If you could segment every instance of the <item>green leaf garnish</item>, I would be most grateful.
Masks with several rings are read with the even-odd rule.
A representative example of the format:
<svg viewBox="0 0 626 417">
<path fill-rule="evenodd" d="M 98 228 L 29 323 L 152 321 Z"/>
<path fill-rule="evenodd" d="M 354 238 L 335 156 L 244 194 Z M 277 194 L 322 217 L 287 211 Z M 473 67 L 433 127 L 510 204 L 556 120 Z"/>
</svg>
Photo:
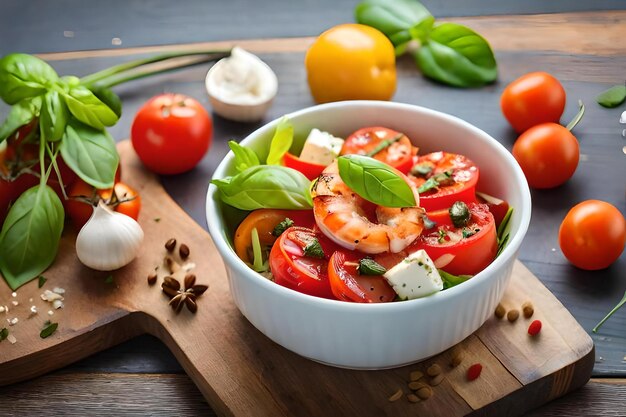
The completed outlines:
<svg viewBox="0 0 626 417">
<path fill-rule="evenodd" d="M 457 276 L 446 272 L 441 269 L 437 269 L 444 283 L 444 289 L 450 288 L 460 284 L 466 281 L 472 277 L 472 275 L 459 275 Z"/>
<path fill-rule="evenodd" d="M 616 85 L 601 93 L 595 98 L 597 102 L 604 107 L 609 108 L 613 108 L 618 106 L 623 103 L 626 99 L 626 84 L 621 85 Z"/>
<path fill-rule="evenodd" d="M 272 236 L 279 237 L 283 232 L 294 224 L 294 221 L 289 218 L 285 218 L 285 219 L 275 226 L 272 232 Z"/>
<path fill-rule="evenodd" d="M 322 259 L 325 257 L 323 250 L 317 238 L 312 238 L 310 242 L 303 248 L 304 254 L 306 256 Z"/>
<path fill-rule="evenodd" d="M 239 172 L 245 171 L 246 169 L 260 164 L 259 158 L 253 150 L 249 148 L 245 147 L 234 141 L 229 141 L 228 144 L 235 157 L 235 169 Z"/>
<path fill-rule="evenodd" d="M 397 142 L 405 136 L 405 135 L 401 133 L 388 140 L 385 140 L 380 143 L 371 151 L 365 154 L 366 156 L 373 157 L 380 152 L 385 149 L 392 145 L 392 144 Z"/>
<path fill-rule="evenodd" d="M 363 198 L 375 204 L 385 207 L 412 207 L 416 206 L 415 197 L 411 188 L 404 179 L 397 174 L 391 167 L 384 163 L 370 157 L 359 155 L 344 155 L 337 158 L 340 177 L 353 191 Z"/>
<path fill-rule="evenodd" d="M 263 254 L 257 228 L 253 228 L 251 231 L 251 240 L 253 252 L 253 260 L 252 269 L 257 272 L 267 272 L 269 269 L 269 263 L 268 259 L 263 260 Z"/>
<path fill-rule="evenodd" d="M 270 144 L 270 148 L 266 163 L 269 165 L 281 165 L 283 156 L 288 152 L 293 142 L 294 130 L 290 121 L 284 116 L 277 125 L 276 130 Z"/>
<path fill-rule="evenodd" d="M 498 247 L 496 257 L 499 256 L 504 249 L 509 239 L 509 234 L 507 231 L 513 211 L 513 207 L 509 207 L 503 219 L 497 229 L 497 237 Z"/>
<path fill-rule="evenodd" d="M 433 168 L 434 167 L 430 164 L 426 163 L 421 163 L 414 166 L 413 166 L 410 172 L 412 175 L 419 176 L 425 176 L 432 172 Z"/>
<path fill-rule="evenodd" d="M 44 339 L 50 336 L 56 331 L 58 327 L 58 323 L 53 323 L 47 322 L 46 326 L 41 330 L 40 335 L 41 338 Z"/>
<path fill-rule="evenodd" d="M 364 258 L 359 261 L 359 265 L 357 267 L 357 272 L 361 275 L 377 276 L 382 275 L 387 272 L 387 269 L 378 263 L 374 260 L 370 258 Z"/>
</svg>

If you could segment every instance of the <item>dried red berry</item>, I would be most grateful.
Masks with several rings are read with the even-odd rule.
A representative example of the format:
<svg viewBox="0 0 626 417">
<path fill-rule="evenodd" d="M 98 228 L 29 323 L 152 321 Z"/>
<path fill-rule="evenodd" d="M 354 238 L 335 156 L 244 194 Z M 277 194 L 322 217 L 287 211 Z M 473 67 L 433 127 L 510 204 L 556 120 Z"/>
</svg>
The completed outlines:
<svg viewBox="0 0 626 417">
<path fill-rule="evenodd" d="M 480 376 L 482 369 L 482 365 L 478 363 L 472 365 L 468 368 L 467 375 L 467 379 L 468 381 L 472 381 L 476 379 Z"/>
<path fill-rule="evenodd" d="M 530 325 L 528 329 L 528 334 L 531 336 L 536 336 L 540 331 L 542 327 L 542 322 L 539 320 L 534 320 Z"/>
</svg>

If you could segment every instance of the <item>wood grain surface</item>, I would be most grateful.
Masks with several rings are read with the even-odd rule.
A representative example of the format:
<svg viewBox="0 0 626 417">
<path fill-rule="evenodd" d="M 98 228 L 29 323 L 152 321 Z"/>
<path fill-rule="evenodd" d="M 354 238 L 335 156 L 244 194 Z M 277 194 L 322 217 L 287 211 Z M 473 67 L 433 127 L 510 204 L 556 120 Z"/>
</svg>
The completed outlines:
<svg viewBox="0 0 626 417">
<path fill-rule="evenodd" d="M 500 80 L 493 85 L 477 90 L 459 90 L 437 85 L 423 79 L 408 58 L 399 61 L 400 85 L 394 100 L 423 105 L 454 114 L 482 128 L 510 148 L 516 137 L 498 112 L 498 97 L 505 85 L 519 75 L 532 70 L 546 70 L 561 79 L 568 93 L 568 103 L 563 121 L 575 114 L 577 97 L 587 103 L 587 115 L 575 132 L 581 143 L 581 164 L 569 184 L 549 192 L 533 192 L 534 212 L 531 228 L 520 253 L 521 260 L 551 290 L 587 331 L 618 301 L 626 286 L 626 256 L 622 256 L 612 268 L 598 273 L 589 273 L 572 268 L 560 253 L 556 239 L 558 224 L 570 206 L 583 199 L 596 198 L 611 202 L 624 212 L 626 208 L 623 179 L 626 175 L 621 127 L 617 122 L 622 109 L 606 110 L 595 105 L 594 96 L 609 86 L 623 81 L 626 64 L 626 45 L 614 39 L 626 39 L 623 11 L 562 14 L 547 16 L 504 16 L 453 20 L 465 22 L 480 31 L 495 45 L 500 69 Z M 156 414 L 171 415 L 173 409 L 188 415 L 211 413 L 207 405 L 192 400 L 199 397 L 187 376 L 170 374 L 181 372 L 180 365 L 161 343 L 151 337 L 140 337 L 49 376 L 0 389 L 0 406 L 11 415 L 43 415 L 52 410 L 72 415 L 83 415 L 83 405 L 95 414 L 117 414 L 126 407 L 130 413 L 143 414 L 154 409 Z M 200 224 L 205 225 L 203 191 L 211 173 L 227 150 L 226 141 L 232 138 L 240 139 L 259 125 L 238 125 L 215 116 L 214 144 L 210 154 L 193 173 L 162 179 L 167 191 Z M 303 52 L 310 39 L 284 41 L 261 41 L 258 51 L 279 75 L 280 92 L 268 119 L 312 104 L 305 82 Z M 194 96 L 209 107 L 202 83 L 207 68 L 196 68 L 115 88 L 124 100 L 124 116 L 111 131 L 118 140 L 127 137 L 133 114 L 148 97 L 164 91 L 176 91 Z M 531 415 L 622 415 L 626 405 L 623 378 L 588 384 L 582 389 L 542 408 Z M 599 335 L 592 335 L 597 351 L 594 376 L 626 376 L 626 311 L 621 311 L 606 323 Z M 58 72 L 82 75 L 134 58 L 136 54 L 156 51 L 130 48 L 66 56 L 50 56 Z M 158 380 L 176 394 L 167 399 L 144 394 L 143 387 Z M 47 50 L 31 42 L 30 52 Z M 188 49 L 203 43 L 195 38 Z M 301 36 L 306 33 L 294 31 L 289 36 Z M 0 106 L 0 114 L 6 114 L 6 107 Z M 45 396 L 50 392 L 53 397 L 48 401 Z M 113 400 L 103 407 L 107 397 Z M 528 24 L 533 30 L 523 30 Z"/>
</svg>

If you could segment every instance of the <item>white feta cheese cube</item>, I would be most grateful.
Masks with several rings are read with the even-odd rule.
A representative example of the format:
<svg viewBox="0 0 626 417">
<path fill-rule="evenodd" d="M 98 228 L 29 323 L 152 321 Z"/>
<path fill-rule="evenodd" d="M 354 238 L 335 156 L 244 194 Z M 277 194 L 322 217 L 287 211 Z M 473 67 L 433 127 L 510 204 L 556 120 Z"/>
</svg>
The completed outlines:
<svg viewBox="0 0 626 417">
<path fill-rule="evenodd" d="M 314 128 L 312 129 L 305 142 L 304 146 L 300 155 L 300 159 L 308 162 L 323 165 L 330 165 L 339 154 L 345 140 L 336 137 L 327 132 L 324 132 Z"/>
<path fill-rule="evenodd" d="M 443 288 L 443 282 L 437 269 L 428 254 L 423 250 L 418 250 L 390 269 L 383 275 L 401 299 L 413 299 L 423 297 L 442 290 Z"/>
</svg>

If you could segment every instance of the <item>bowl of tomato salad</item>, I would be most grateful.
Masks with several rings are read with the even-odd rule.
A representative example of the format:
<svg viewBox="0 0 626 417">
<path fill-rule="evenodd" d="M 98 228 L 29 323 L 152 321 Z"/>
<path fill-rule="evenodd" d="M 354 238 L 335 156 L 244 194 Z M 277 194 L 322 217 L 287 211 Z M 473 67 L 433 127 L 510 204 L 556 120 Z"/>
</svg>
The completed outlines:
<svg viewBox="0 0 626 417">
<path fill-rule="evenodd" d="M 448 349 L 476 331 L 493 312 L 508 283 L 517 254 L 529 224 L 531 212 L 530 192 L 522 171 L 510 153 L 499 142 L 480 129 L 456 117 L 414 105 L 374 101 L 351 101 L 325 104 L 300 110 L 266 124 L 238 143 L 230 142 L 231 151 L 216 169 L 207 194 L 207 222 L 211 236 L 224 261 L 233 300 L 244 316 L 260 331 L 280 345 L 307 358 L 330 365 L 355 369 L 383 369 L 414 363 Z"/>
</svg>

